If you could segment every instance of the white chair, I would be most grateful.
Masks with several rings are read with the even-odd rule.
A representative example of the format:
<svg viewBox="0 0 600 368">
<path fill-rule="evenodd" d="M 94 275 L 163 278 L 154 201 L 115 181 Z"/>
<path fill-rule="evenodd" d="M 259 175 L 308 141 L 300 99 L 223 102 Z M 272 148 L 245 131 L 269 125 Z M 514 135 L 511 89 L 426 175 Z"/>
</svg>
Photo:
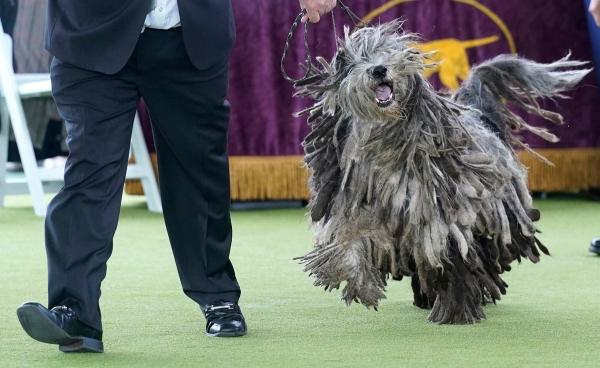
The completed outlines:
<svg viewBox="0 0 600 368">
<path fill-rule="evenodd" d="M 34 212 L 39 216 L 45 216 L 47 207 L 44 194 L 58 191 L 62 185 L 64 168 L 44 168 L 38 167 L 21 100 L 34 97 L 51 96 L 51 86 L 49 74 L 15 74 L 12 63 L 13 57 L 12 39 L 9 35 L 5 34 L 0 23 L 0 96 L 4 98 L 0 106 L 0 207 L 4 207 L 4 196 L 14 194 L 24 194 L 29 193 L 32 199 Z M 133 128 L 130 155 L 134 154 L 136 163 L 128 165 L 127 174 L 127 179 L 141 179 L 149 210 L 153 212 L 162 212 L 162 206 L 158 187 L 145 141 L 138 115 L 136 114 Z M 23 173 L 7 173 L 6 167 L 9 135 L 9 126 L 12 126 L 23 168 Z"/>
</svg>

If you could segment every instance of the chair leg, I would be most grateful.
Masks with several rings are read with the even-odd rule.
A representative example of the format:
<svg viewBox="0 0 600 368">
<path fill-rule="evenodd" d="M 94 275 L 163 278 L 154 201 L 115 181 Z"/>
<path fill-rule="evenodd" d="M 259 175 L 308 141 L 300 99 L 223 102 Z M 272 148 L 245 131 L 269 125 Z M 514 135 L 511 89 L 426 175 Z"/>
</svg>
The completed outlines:
<svg viewBox="0 0 600 368">
<path fill-rule="evenodd" d="M 9 140 L 9 120 L 8 111 L 5 103 L 3 99 L 0 108 L 0 208 L 4 207 L 5 204 L 4 201 L 7 191 L 7 160 Z"/>
<path fill-rule="evenodd" d="M 135 156 L 136 164 L 140 167 L 143 174 L 141 178 L 142 185 L 147 201 L 148 208 L 151 212 L 162 213 L 162 205 L 158 186 L 146 144 L 138 115 L 136 113 L 132 134 L 132 149 Z"/>
<path fill-rule="evenodd" d="M 33 202 L 34 211 L 37 216 L 45 217 L 46 211 L 46 206 L 41 178 L 34 152 L 23 109 L 17 87 L 14 79 L 4 78 L 0 78 L 0 83 L 5 96 L 8 113 L 15 137 L 25 174 L 29 192 Z M 11 70 L 2 70 L 1 75 L 7 75 Z M 8 65 L 4 64 L 1 68 L 5 69 Z"/>
</svg>

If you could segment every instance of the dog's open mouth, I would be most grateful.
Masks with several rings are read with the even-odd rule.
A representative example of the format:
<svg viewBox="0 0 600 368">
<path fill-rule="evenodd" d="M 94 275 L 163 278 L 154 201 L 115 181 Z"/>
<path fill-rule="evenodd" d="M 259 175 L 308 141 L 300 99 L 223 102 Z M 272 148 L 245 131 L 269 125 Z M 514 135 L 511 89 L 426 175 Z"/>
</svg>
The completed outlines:
<svg viewBox="0 0 600 368">
<path fill-rule="evenodd" d="M 387 107 L 392 104 L 393 100 L 394 100 L 393 85 L 387 82 L 380 83 L 375 89 L 375 99 L 379 107 Z"/>
</svg>

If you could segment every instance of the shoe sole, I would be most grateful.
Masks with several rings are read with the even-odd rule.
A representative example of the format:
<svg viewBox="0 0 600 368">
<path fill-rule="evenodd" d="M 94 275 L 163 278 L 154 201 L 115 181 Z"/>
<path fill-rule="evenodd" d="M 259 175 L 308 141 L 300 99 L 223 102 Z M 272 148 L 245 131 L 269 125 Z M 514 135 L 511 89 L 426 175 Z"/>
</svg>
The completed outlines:
<svg viewBox="0 0 600 368">
<path fill-rule="evenodd" d="M 600 248 L 593 246 L 592 246 L 589 248 L 589 252 L 596 254 L 596 255 L 600 255 Z"/>
<path fill-rule="evenodd" d="M 59 350 L 66 353 L 77 352 L 88 352 L 101 353 L 104 351 L 102 341 L 82 336 L 72 336 L 62 329 L 55 323 L 45 315 L 45 308 L 39 305 L 30 305 L 22 305 L 17 310 L 17 314 L 20 324 L 28 335 L 35 340 L 45 343 L 59 345 Z"/>
<path fill-rule="evenodd" d="M 204 333 L 209 337 L 238 337 L 245 336 L 246 334 L 245 330 L 244 332 L 230 332 L 210 333 Z"/>
</svg>

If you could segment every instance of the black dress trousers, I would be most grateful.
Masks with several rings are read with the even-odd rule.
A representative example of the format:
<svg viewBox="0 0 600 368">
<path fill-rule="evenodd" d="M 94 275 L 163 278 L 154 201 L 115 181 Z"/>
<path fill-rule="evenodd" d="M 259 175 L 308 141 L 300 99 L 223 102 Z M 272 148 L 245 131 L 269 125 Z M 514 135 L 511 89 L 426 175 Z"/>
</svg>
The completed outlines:
<svg viewBox="0 0 600 368">
<path fill-rule="evenodd" d="M 112 241 L 117 225 L 127 165 L 132 127 L 138 99 L 143 96 L 150 111 L 158 157 L 160 185 L 165 221 L 184 293 L 201 305 L 223 300 L 237 302 L 241 293 L 229 257 L 232 233 L 229 211 L 230 207 L 227 138 L 229 106 L 226 100 L 227 84 L 227 63 L 219 63 L 202 70 L 193 65 L 187 53 L 180 27 L 172 30 L 146 29 L 141 35 L 133 53 L 125 66 L 115 74 L 107 74 L 78 67 L 55 58 L 50 66 L 54 98 L 67 127 L 69 154 L 66 166 L 64 187 L 49 205 L 46 221 L 46 242 L 49 278 L 49 306 L 66 305 L 74 309 L 84 323 L 102 330 L 99 303 L 101 283 L 106 274 L 106 263 L 112 251 Z"/>
</svg>

